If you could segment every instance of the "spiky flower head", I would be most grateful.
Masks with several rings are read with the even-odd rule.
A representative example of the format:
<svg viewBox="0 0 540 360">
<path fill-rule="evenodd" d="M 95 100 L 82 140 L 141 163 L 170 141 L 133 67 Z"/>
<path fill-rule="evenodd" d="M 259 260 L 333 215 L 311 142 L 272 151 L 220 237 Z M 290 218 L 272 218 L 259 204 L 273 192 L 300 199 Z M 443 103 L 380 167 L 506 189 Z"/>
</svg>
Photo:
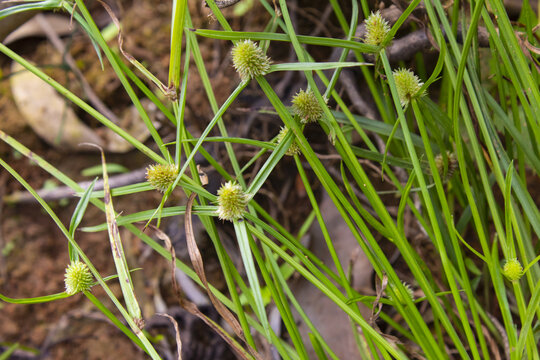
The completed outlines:
<svg viewBox="0 0 540 360">
<path fill-rule="evenodd" d="M 265 75 L 269 72 L 271 61 L 264 53 L 262 49 L 254 42 L 248 39 L 249 40 L 244 40 L 237 43 L 232 50 L 232 55 L 233 65 L 243 81 L 249 80 L 260 75 Z"/>
<path fill-rule="evenodd" d="M 397 302 L 403 305 L 406 304 L 406 300 L 401 293 L 400 293 L 395 285 L 391 284 L 390 286 L 396 295 L 396 299 L 394 299 L 390 294 L 388 297 L 391 301 L 396 302 Z M 411 300 L 414 301 L 414 293 L 412 287 L 404 281 L 402 281 L 402 284 L 405 288 Z"/>
<path fill-rule="evenodd" d="M 446 150 L 446 156 L 448 163 L 446 173 L 445 172 L 445 167 L 443 155 L 442 153 L 437 155 L 434 160 L 437 170 L 439 174 L 443 180 L 447 180 L 451 178 L 458 166 L 457 156 L 452 152 Z"/>
<path fill-rule="evenodd" d="M 93 278 L 91 273 L 86 264 L 80 261 L 72 262 L 66 269 L 65 274 L 65 292 L 70 295 L 73 295 L 79 292 L 85 291 L 91 288 L 93 282 Z"/>
<path fill-rule="evenodd" d="M 515 258 L 510 258 L 512 259 L 508 259 L 503 267 L 503 275 L 506 276 L 509 280 L 513 282 L 518 280 L 522 277 L 523 273 L 523 268 L 519 261 Z"/>
<path fill-rule="evenodd" d="M 379 11 L 375 13 L 371 13 L 369 17 L 365 21 L 365 30 L 364 43 L 372 45 L 379 46 L 383 41 L 386 37 L 390 30 L 390 27 L 388 23 L 381 15 Z"/>
<path fill-rule="evenodd" d="M 218 207 L 217 212 L 219 219 L 224 220 L 233 221 L 242 218 L 246 210 L 246 207 L 250 199 L 250 196 L 244 192 L 241 186 L 231 181 L 229 181 L 221 186 L 217 193 L 218 197 L 217 198 Z"/>
<path fill-rule="evenodd" d="M 154 164 L 147 167 L 146 172 L 146 178 L 152 187 L 161 192 L 165 192 L 169 187 L 175 180 L 178 173 L 178 167 L 173 164 Z"/>
<path fill-rule="evenodd" d="M 303 123 L 314 122 L 320 119 L 323 115 L 323 110 L 316 97 L 313 91 L 309 89 L 305 91 L 301 89 L 292 99 L 292 105 L 294 113 L 299 116 L 301 122 Z"/>
<path fill-rule="evenodd" d="M 300 149 L 298 145 L 294 139 L 293 141 L 289 147 L 285 154 L 289 156 L 293 156 L 300 153 Z M 287 127 L 281 127 L 281 129 L 277 137 L 277 144 L 280 144 L 283 140 L 287 134 L 289 130 Z"/>
<path fill-rule="evenodd" d="M 402 106 L 405 107 L 407 106 L 412 98 L 416 96 L 424 96 L 425 92 L 420 94 L 419 91 L 423 84 L 417 76 L 411 71 L 407 69 L 401 68 L 400 69 L 394 70 L 393 74 L 400 101 Z"/>
</svg>

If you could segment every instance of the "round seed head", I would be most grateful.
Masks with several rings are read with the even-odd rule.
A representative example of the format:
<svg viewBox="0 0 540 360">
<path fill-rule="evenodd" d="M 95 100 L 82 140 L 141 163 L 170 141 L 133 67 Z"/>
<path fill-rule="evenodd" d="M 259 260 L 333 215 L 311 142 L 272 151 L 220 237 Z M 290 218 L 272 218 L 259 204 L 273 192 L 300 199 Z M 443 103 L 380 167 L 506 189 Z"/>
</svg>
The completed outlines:
<svg viewBox="0 0 540 360">
<path fill-rule="evenodd" d="M 511 258 L 513 259 L 508 259 L 503 267 L 503 275 L 506 276 L 509 280 L 513 282 L 518 280 L 522 277 L 523 273 L 523 268 L 519 261 L 515 258 Z"/>
<path fill-rule="evenodd" d="M 300 153 L 300 149 L 298 145 L 294 139 L 292 143 L 289 147 L 289 148 L 285 154 L 289 156 L 293 156 Z M 281 127 L 281 131 L 279 133 L 277 137 L 277 143 L 280 144 L 288 133 L 289 129 L 285 127 Z"/>
<path fill-rule="evenodd" d="M 242 218 L 246 210 L 245 209 L 249 201 L 250 196 L 244 192 L 241 186 L 230 181 L 224 183 L 217 193 L 218 197 L 217 198 L 218 207 L 217 212 L 219 219 L 224 220 L 233 221 Z"/>
<path fill-rule="evenodd" d="M 294 113 L 299 116 L 301 122 L 303 123 L 314 122 L 320 119 L 323 115 L 323 110 L 316 97 L 313 91 L 309 89 L 305 91 L 301 89 L 292 99 L 292 105 Z"/>
<path fill-rule="evenodd" d="M 375 13 L 371 13 L 369 17 L 365 21 L 365 30 L 364 43 L 377 46 L 381 44 L 389 32 L 390 31 L 390 27 L 388 23 L 381 15 L 379 11 Z"/>
<path fill-rule="evenodd" d="M 446 180 L 450 179 L 457 168 L 458 167 L 458 163 L 456 155 L 452 152 L 448 151 L 447 150 L 446 155 L 448 163 L 446 173 L 445 172 L 445 168 L 444 159 L 442 154 L 439 154 L 434 158 L 437 170 L 442 179 Z"/>
<path fill-rule="evenodd" d="M 395 302 L 399 302 L 402 305 L 406 303 L 406 300 L 402 295 L 397 289 L 398 288 L 394 285 L 390 285 L 390 286 L 395 293 L 396 295 L 396 299 L 394 299 L 390 294 L 388 297 L 391 301 Z M 414 301 L 414 293 L 412 287 L 404 281 L 402 281 L 402 283 L 406 290 L 411 300 Z"/>
<path fill-rule="evenodd" d="M 426 93 L 419 94 L 419 91 L 423 84 L 417 76 L 411 71 L 407 69 L 399 68 L 401 69 L 394 70 L 393 74 L 400 101 L 402 106 L 405 107 L 407 106 L 412 98 L 416 96 L 424 96 Z"/>
<path fill-rule="evenodd" d="M 237 43 L 232 50 L 232 55 L 233 65 L 243 81 L 249 80 L 260 75 L 265 75 L 269 72 L 271 60 L 264 53 L 262 49 L 254 42 L 250 40 L 245 40 Z"/>
<path fill-rule="evenodd" d="M 73 295 L 79 292 L 88 290 L 92 286 L 93 280 L 92 274 L 85 263 L 79 261 L 71 263 L 66 269 L 65 274 L 65 292 L 70 295 Z"/>
<path fill-rule="evenodd" d="M 161 192 L 165 192 L 169 187 L 175 180 L 178 173 L 178 167 L 173 164 L 155 164 L 148 167 L 147 166 L 146 177 L 147 180 L 153 188 Z"/>
</svg>

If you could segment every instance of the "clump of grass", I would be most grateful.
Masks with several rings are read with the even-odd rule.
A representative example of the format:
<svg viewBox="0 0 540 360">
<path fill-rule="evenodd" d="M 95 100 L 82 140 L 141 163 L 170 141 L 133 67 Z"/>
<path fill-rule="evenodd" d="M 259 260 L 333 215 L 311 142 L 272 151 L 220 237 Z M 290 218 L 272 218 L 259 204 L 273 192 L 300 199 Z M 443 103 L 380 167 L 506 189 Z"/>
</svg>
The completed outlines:
<svg viewBox="0 0 540 360">
<path fill-rule="evenodd" d="M 354 2 L 347 17 L 336 1 L 330 5 L 347 39 L 298 35 L 285 0 L 276 0 L 280 13 L 263 1 L 271 17 L 263 33 L 235 33 L 213 2 L 208 3 L 223 30 L 195 29 L 185 32 L 186 46 L 182 42 L 185 27 L 194 27 L 185 2 L 174 2 L 169 83 L 179 95 L 164 104 L 119 59 L 103 39 L 82 1 L 77 0 L 75 9 L 65 2 L 60 6 L 72 12 L 112 67 L 134 104 L 139 104 L 131 82 L 150 98 L 176 128 L 175 140 L 167 145 L 147 120 L 154 144 L 142 144 L 62 86 L 2 44 L 0 51 L 23 65 L 106 126 L 116 131 L 155 164 L 148 169 L 148 183 L 164 194 L 161 203 L 138 214 L 107 214 L 161 255 L 169 252 L 132 224 L 137 221 L 150 221 L 161 216 L 184 216 L 188 208 L 169 204 L 167 191 L 172 185 L 183 190 L 202 222 L 216 249 L 227 288 L 225 294 L 207 286 L 228 310 L 240 325 L 235 327 L 240 343 L 220 332 L 237 351 L 248 358 L 270 343 L 283 359 L 308 359 L 312 350 L 321 358 L 337 358 L 336 352 L 300 307 L 288 278 L 294 273 L 313 285 L 315 296 L 329 298 L 353 323 L 351 330 L 363 358 L 406 358 L 417 356 L 433 359 L 459 358 L 486 359 L 508 350 L 511 359 L 538 358 L 537 335 L 540 299 L 540 271 L 537 240 L 540 236 L 540 213 L 527 185 L 530 174 L 540 174 L 540 89 L 534 58 L 518 42 L 515 33 L 529 34 L 528 41 L 539 47 L 533 32 L 535 15 L 529 7 L 523 7 L 521 22 L 511 22 L 501 0 L 445 8 L 440 1 L 425 2 L 421 9 L 439 58 L 433 65 L 420 54 L 393 70 L 384 41 L 392 35 L 416 31 L 404 21 L 421 3 L 413 0 L 391 28 L 378 10 L 366 19 L 366 35 L 362 44 L 353 40 L 361 15 L 370 13 L 368 1 Z M 103 287 L 130 328 L 104 310 L 121 330 L 155 359 L 160 357 L 75 241 L 73 235 L 88 204 L 104 209 L 100 193 L 81 189 L 74 181 L 14 139 L 0 132 L 0 138 L 82 196 L 71 227 L 66 230 L 45 202 L 40 202 L 70 242 L 70 258 L 74 264 L 80 255 L 97 282 Z M 354 287 L 334 248 L 334 240 L 322 215 L 314 188 L 326 192 L 378 277 L 389 279 L 392 306 Z M 250 82 L 272 106 L 281 130 L 277 138 L 278 145 L 294 130 L 291 147 L 277 151 L 270 139 L 231 138 L 222 117 Z M 270 215 L 254 196 L 265 186 L 273 172 L 283 166 L 282 155 L 297 155 L 300 144 L 303 158 L 295 157 L 296 169 L 288 169 L 308 195 L 306 221 L 293 231 Z M 232 52 L 233 64 L 242 81 L 220 107 L 199 46 L 200 36 L 236 42 Z M 185 125 L 186 96 L 194 70 L 198 72 L 213 113 L 200 137 L 194 137 Z M 364 111 L 342 96 L 339 80 L 349 52 L 363 75 L 352 82 L 373 100 L 373 109 Z M 292 113 L 264 75 L 277 70 L 298 71 L 308 90 L 301 90 L 292 99 Z M 331 270 L 299 241 L 314 221 L 318 222 L 336 270 Z M 245 278 L 225 249 L 217 219 L 232 221 L 245 271 Z M 215 197 L 204 188 L 194 155 L 201 154 L 226 181 Z M 286 46 L 295 51 L 296 64 L 272 64 L 265 53 L 268 46 Z M 317 122 L 333 141 L 315 147 L 302 132 L 305 123 Z M 400 204 L 389 206 L 374 179 L 366 174 L 379 169 Z M 311 45 L 341 50 L 339 61 L 330 63 L 313 61 Z M 280 313 L 288 337 L 275 333 L 268 323 L 267 304 L 274 304 Z M 380 305 L 379 321 L 385 325 L 375 327 L 358 311 L 358 300 L 370 307 Z M 203 148 L 207 141 L 221 141 L 227 155 L 216 160 Z M 254 157 L 238 159 L 234 142 L 259 148 Z M 118 194 L 136 194 L 149 188 L 144 183 L 124 186 Z M 428 258 L 411 240 L 427 243 L 437 258 Z M 399 279 L 405 272 L 423 298 L 413 299 L 411 287 Z M 339 160 L 336 169 L 319 152 L 322 147 Z M 11 10 L 0 10 L 0 17 L 31 8 L 15 4 Z M 297 320 L 310 329 L 310 340 L 301 337 Z M 481 62 L 480 46 L 489 47 L 490 62 Z M 376 66 L 364 66 L 364 54 L 376 55 Z M 480 26 L 490 35 L 489 42 L 483 43 L 477 37 Z M 189 267 L 177 260 L 176 266 L 199 282 Z M 0 163 L 24 185 L 24 180 L 1 158 Z M 258 332 L 267 344 L 259 346 L 252 333 Z M 84 230 L 97 231 L 108 229 L 105 223 Z M 101 309 L 105 309 L 89 292 L 84 294 Z M 69 292 L 85 290 L 70 282 Z M 459 33 L 451 25 L 467 24 Z M 393 254 L 402 257 L 396 270 Z M 403 45 L 402 38 L 393 38 L 393 45 Z M 485 72 L 494 75 L 487 80 L 478 77 Z M 208 139 L 216 124 L 218 135 Z M 93 279 L 81 274 L 84 285 Z M 294 319 L 292 313 L 301 313 L 301 320 Z M 429 268 L 433 262 L 440 263 L 440 268 Z M 389 139 L 386 150 L 379 149 Z"/>
</svg>

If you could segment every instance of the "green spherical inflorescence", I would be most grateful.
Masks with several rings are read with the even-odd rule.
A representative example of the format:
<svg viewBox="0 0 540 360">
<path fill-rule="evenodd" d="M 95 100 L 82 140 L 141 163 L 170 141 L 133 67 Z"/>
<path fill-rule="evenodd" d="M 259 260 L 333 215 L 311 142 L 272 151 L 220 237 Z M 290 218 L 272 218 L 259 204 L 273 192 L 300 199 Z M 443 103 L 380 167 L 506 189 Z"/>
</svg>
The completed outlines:
<svg viewBox="0 0 540 360">
<path fill-rule="evenodd" d="M 397 302 L 403 305 L 406 304 L 406 300 L 398 290 L 396 285 L 391 285 L 390 286 L 396 295 L 396 299 L 394 299 L 390 294 L 388 297 L 391 301 L 396 302 Z M 412 287 L 404 281 L 402 281 L 402 284 L 405 288 L 409 297 L 413 302 L 414 300 L 414 293 Z"/>
<path fill-rule="evenodd" d="M 173 164 L 155 164 L 148 167 L 147 166 L 146 177 L 147 180 L 153 188 L 161 192 L 165 192 L 169 187 L 175 180 L 178 173 L 178 167 Z"/>
<path fill-rule="evenodd" d="M 250 199 L 250 196 L 244 192 L 241 186 L 231 181 L 228 181 L 218 190 L 217 195 L 218 195 L 217 199 L 218 207 L 217 212 L 219 219 L 223 220 L 234 221 L 242 218 L 246 211 L 246 207 Z"/>
<path fill-rule="evenodd" d="M 65 292 L 70 295 L 73 295 L 79 292 L 89 290 L 93 283 L 93 278 L 91 273 L 86 264 L 80 261 L 71 263 L 66 269 L 65 274 Z"/>
<path fill-rule="evenodd" d="M 435 164 L 438 172 L 441 178 L 445 181 L 451 178 L 455 171 L 458 167 L 458 161 L 454 152 L 446 151 L 447 164 L 447 168 L 445 173 L 445 165 L 444 161 L 443 154 L 438 154 L 435 158 Z"/>
<path fill-rule="evenodd" d="M 365 21 L 365 30 L 364 43 L 372 45 L 379 46 L 383 42 L 387 35 L 390 31 L 390 27 L 388 23 L 381 15 L 379 11 L 375 13 L 371 13 L 369 17 Z"/>
<path fill-rule="evenodd" d="M 523 268 L 519 261 L 515 258 L 512 258 L 507 260 L 503 267 L 503 272 L 502 270 L 503 275 L 507 277 L 509 280 L 513 282 L 519 280 L 523 275 Z"/>
<path fill-rule="evenodd" d="M 249 80 L 257 76 L 266 75 L 270 69 L 271 60 L 266 56 L 261 48 L 254 42 L 250 40 L 244 40 L 237 43 L 232 50 L 232 55 L 233 65 L 243 81 Z"/>
<path fill-rule="evenodd" d="M 292 107 L 295 115 L 298 115 L 302 123 L 314 122 L 320 119 L 324 115 L 323 109 L 319 103 L 313 91 L 309 89 L 305 91 L 301 89 L 292 99 Z"/>
<path fill-rule="evenodd" d="M 416 96 L 424 96 L 426 93 L 419 93 L 420 90 L 423 84 L 417 76 L 411 71 L 407 69 L 401 68 L 393 71 L 393 75 L 401 104 L 404 108 L 407 106 L 412 98 Z"/>
<path fill-rule="evenodd" d="M 298 145 L 294 139 L 293 141 L 289 147 L 285 154 L 289 156 L 293 156 L 300 153 L 300 149 Z M 285 127 L 281 127 L 281 129 L 278 135 L 277 136 L 277 144 L 280 144 L 288 133 L 289 129 Z"/>
</svg>

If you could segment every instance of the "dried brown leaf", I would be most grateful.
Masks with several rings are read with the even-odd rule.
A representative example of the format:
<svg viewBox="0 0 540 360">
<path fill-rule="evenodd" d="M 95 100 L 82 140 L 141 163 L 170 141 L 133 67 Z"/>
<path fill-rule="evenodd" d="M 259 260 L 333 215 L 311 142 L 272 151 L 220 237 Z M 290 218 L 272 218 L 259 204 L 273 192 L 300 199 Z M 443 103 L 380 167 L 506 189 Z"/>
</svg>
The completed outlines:
<svg viewBox="0 0 540 360">
<path fill-rule="evenodd" d="M 204 266 L 201 254 L 195 240 L 192 222 L 192 209 L 193 203 L 197 194 L 193 192 L 190 196 L 186 205 L 185 220 L 185 229 L 188 252 L 195 271 L 203 284 L 212 303 L 218 312 L 231 327 L 236 335 L 246 344 L 250 353 L 256 358 L 260 358 L 260 356 L 245 340 L 242 328 L 235 316 L 228 309 L 212 292 L 209 286 L 204 270 Z"/>
<path fill-rule="evenodd" d="M 377 328 L 375 323 L 382 309 L 382 304 L 380 301 L 383 295 L 388 283 L 388 278 L 386 274 L 384 274 L 382 279 L 380 287 L 377 285 L 376 297 L 373 303 L 372 312 L 371 316 L 370 317 L 369 322 L 372 327 Z M 375 312 L 376 307 L 377 311 Z"/>
<path fill-rule="evenodd" d="M 242 359 L 248 360 L 261 358 L 256 355 L 252 356 L 243 348 L 220 326 L 200 311 L 196 304 L 184 298 L 182 290 L 176 279 L 175 273 L 176 265 L 175 263 L 176 259 L 175 250 L 169 237 L 164 232 L 152 225 L 149 225 L 155 232 L 156 237 L 164 242 L 167 249 L 171 255 L 171 279 L 174 291 L 181 307 L 204 322 L 206 324 L 220 336 L 237 354 Z M 209 286 L 207 282 L 205 282 L 205 287 L 209 292 Z M 210 294 L 211 299 L 216 297 L 212 294 Z M 201 260 L 200 266 L 203 265 Z M 243 336 L 239 337 L 243 340 Z"/>
<path fill-rule="evenodd" d="M 169 319 L 173 325 L 175 330 L 175 336 L 177 345 L 178 353 L 178 360 L 182 360 L 181 351 L 182 353 L 182 344 L 180 336 L 180 333 L 177 321 L 171 316 L 167 314 L 156 314 L 156 315 L 165 317 Z"/>
</svg>

